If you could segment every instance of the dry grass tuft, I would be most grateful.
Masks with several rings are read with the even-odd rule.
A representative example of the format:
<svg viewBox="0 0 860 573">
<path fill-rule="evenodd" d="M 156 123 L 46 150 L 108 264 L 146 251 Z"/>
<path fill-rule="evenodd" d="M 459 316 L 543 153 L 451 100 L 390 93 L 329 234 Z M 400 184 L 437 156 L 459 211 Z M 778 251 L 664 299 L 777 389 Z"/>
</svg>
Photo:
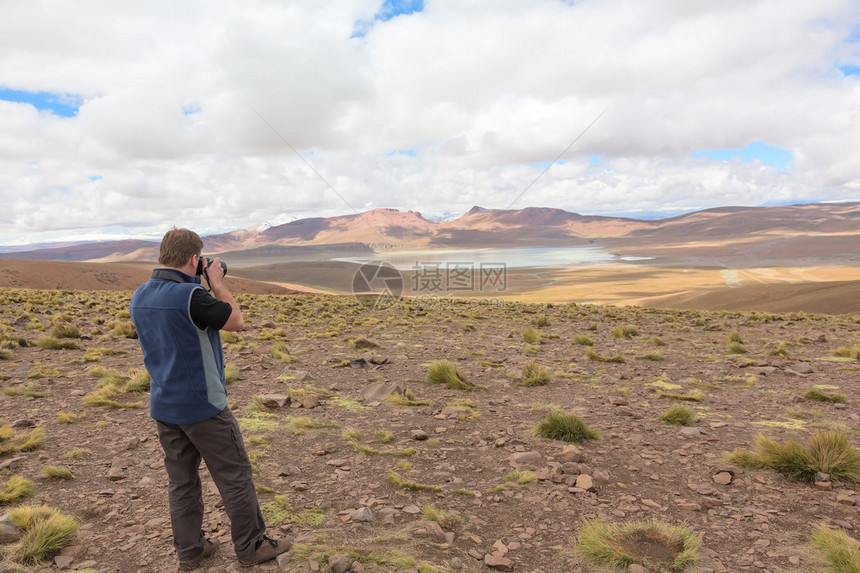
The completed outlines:
<svg viewBox="0 0 860 573">
<path fill-rule="evenodd" d="M 20 560 L 27 563 L 38 563 L 58 550 L 69 544 L 79 526 L 76 520 L 46 505 L 40 506 L 26 506 L 17 508 L 9 513 L 9 519 L 25 532 L 18 545 L 17 555 Z"/>
<path fill-rule="evenodd" d="M 475 388 L 475 385 L 467 382 L 455 364 L 445 360 L 439 360 L 431 363 L 428 368 L 427 378 L 429 382 L 437 384 L 443 384 L 452 389 L 458 389 L 471 390 Z"/>
<path fill-rule="evenodd" d="M 748 467 L 772 469 L 792 478 L 812 482 L 819 471 L 828 475 L 834 480 L 853 484 L 860 483 L 860 452 L 852 446 L 844 432 L 831 430 L 818 432 L 810 437 L 805 445 L 791 439 L 783 444 L 761 434 L 757 436 L 753 451 L 738 449 L 726 455 L 726 461 Z"/>
<path fill-rule="evenodd" d="M 841 529 L 836 529 L 820 523 L 810 534 L 809 544 L 820 553 L 828 562 L 835 573 L 860 573 L 860 543 Z"/>
<path fill-rule="evenodd" d="M 684 524 L 673 525 L 653 519 L 645 521 L 636 521 L 618 525 L 595 520 L 587 521 L 580 531 L 576 551 L 591 562 L 625 570 L 635 563 L 654 571 L 666 571 L 679 572 L 694 566 L 700 560 L 700 538 Z"/>
</svg>

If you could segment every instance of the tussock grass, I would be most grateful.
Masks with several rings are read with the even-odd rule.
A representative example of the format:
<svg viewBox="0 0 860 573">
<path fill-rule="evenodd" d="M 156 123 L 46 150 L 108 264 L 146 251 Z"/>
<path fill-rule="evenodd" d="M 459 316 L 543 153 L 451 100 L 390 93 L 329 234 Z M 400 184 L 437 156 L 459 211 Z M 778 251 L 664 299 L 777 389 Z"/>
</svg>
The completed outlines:
<svg viewBox="0 0 860 573">
<path fill-rule="evenodd" d="M 414 394 L 411 390 L 407 389 L 402 393 L 398 392 L 394 392 L 386 398 L 386 402 L 393 405 L 412 406 L 418 406 L 431 405 L 434 403 L 429 400 L 417 400 Z"/>
<path fill-rule="evenodd" d="M 639 564 L 653 571 L 666 571 L 679 572 L 694 566 L 700 559 L 700 538 L 686 524 L 672 525 L 658 520 L 653 519 L 644 521 L 635 521 L 622 524 L 614 524 L 596 520 L 586 521 L 580 531 L 576 551 L 591 562 L 625 570 L 634 564 Z"/>
<path fill-rule="evenodd" d="M 594 341 L 590 337 L 586 335 L 576 334 L 578 335 L 574 335 L 574 343 L 578 345 L 586 346 L 590 346 L 594 345 Z"/>
<path fill-rule="evenodd" d="M 744 345 L 739 342 L 730 342 L 728 345 L 728 350 L 730 354 L 745 354 L 749 351 L 744 347 Z"/>
<path fill-rule="evenodd" d="M 552 378 L 549 369 L 535 361 L 531 360 L 523 364 L 522 371 L 522 379 L 516 384 L 523 386 L 531 387 L 548 385 Z"/>
<path fill-rule="evenodd" d="M 443 384 L 449 388 L 456 389 L 472 390 L 477 386 L 467 382 L 455 364 L 445 360 L 431 362 L 428 368 L 427 379 L 430 382 L 436 384 Z"/>
<path fill-rule="evenodd" d="M 324 511 L 320 509 L 308 509 L 299 511 L 292 507 L 286 495 L 276 495 L 273 501 L 261 505 L 261 510 L 266 518 L 266 521 L 272 525 L 278 525 L 288 522 L 303 526 L 317 527 L 323 524 L 327 517 Z"/>
<path fill-rule="evenodd" d="M 75 414 L 63 412 L 58 412 L 57 417 L 58 422 L 67 424 L 71 424 L 76 423 L 87 417 L 86 414 Z"/>
<path fill-rule="evenodd" d="M 72 460 L 75 459 L 79 459 L 87 457 L 91 454 L 90 450 L 86 448 L 74 448 L 66 452 L 62 456 L 63 458 Z"/>
<path fill-rule="evenodd" d="M 4 483 L 0 489 L 0 504 L 7 503 L 18 500 L 33 494 L 35 490 L 33 482 L 21 476 L 13 475 Z"/>
<path fill-rule="evenodd" d="M 11 453 L 32 451 L 38 449 L 43 444 L 45 437 L 45 432 L 44 428 L 40 427 L 35 428 L 27 434 L 15 434 L 12 429 L 4 426 L 0 428 L 0 455 L 5 455 Z"/>
<path fill-rule="evenodd" d="M 50 331 L 51 336 L 58 338 L 80 338 L 81 336 L 80 330 L 77 325 L 63 321 L 57 321 L 52 327 Z"/>
<path fill-rule="evenodd" d="M 75 477 L 73 473 L 69 468 L 63 466 L 49 465 L 42 468 L 41 472 L 45 477 L 57 479 L 71 480 Z"/>
<path fill-rule="evenodd" d="M 664 359 L 662 353 L 658 352 L 654 352 L 652 353 L 646 353 L 636 356 L 636 360 L 657 361 L 661 361 Z"/>
<path fill-rule="evenodd" d="M 237 367 L 233 364 L 229 364 L 225 366 L 225 383 L 229 384 L 239 379 L 239 372 Z"/>
<path fill-rule="evenodd" d="M 613 338 L 618 339 L 631 339 L 634 337 L 639 335 L 638 329 L 632 325 L 618 325 L 613 328 L 612 332 Z"/>
<path fill-rule="evenodd" d="M 783 444 L 760 433 L 756 438 L 753 451 L 738 449 L 725 455 L 726 462 L 748 467 L 772 469 L 791 478 L 812 482 L 817 472 L 822 472 L 830 475 L 831 479 L 852 484 L 860 483 L 860 451 L 853 447 L 844 432 L 831 430 L 818 432 L 809 437 L 805 445 L 791 439 Z"/>
<path fill-rule="evenodd" d="M 456 529 L 459 525 L 463 523 L 464 518 L 456 512 L 440 510 L 431 504 L 427 504 L 421 507 L 422 518 L 429 521 L 437 522 L 443 529 L 448 531 Z"/>
<path fill-rule="evenodd" d="M 809 545 L 821 554 L 833 569 L 834 573 L 860 573 L 860 543 L 841 529 L 832 528 L 823 524 L 819 524 L 812 531 L 809 537 Z"/>
<path fill-rule="evenodd" d="M 534 434 L 541 437 L 573 443 L 591 439 L 599 439 L 601 435 L 599 430 L 590 428 L 587 425 L 577 414 L 554 410 L 551 410 L 546 416 L 544 420 L 536 424 L 533 429 Z"/>
<path fill-rule="evenodd" d="M 26 506 L 18 508 L 8 513 L 10 520 L 23 530 L 24 534 L 18 544 L 16 554 L 21 561 L 28 563 L 37 563 L 70 543 L 78 529 L 79 525 L 76 520 L 47 505 L 40 506 Z"/>
<path fill-rule="evenodd" d="M 137 332 L 131 320 L 125 320 L 117 323 L 112 329 L 111 334 L 115 337 L 120 338 L 137 339 L 138 337 Z"/>
<path fill-rule="evenodd" d="M 696 420 L 696 415 L 694 411 L 686 406 L 678 405 L 672 407 L 666 411 L 659 417 L 660 421 L 671 424 L 686 426 L 690 425 Z"/>
<path fill-rule="evenodd" d="M 64 349 L 77 349 L 78 345 L 74 341 L 68 340 L 60 340 L 54 337 L 45 335 L 39 338 L 36 343 L 39 348 L 59 350 Z"/>
<path fill-rule="evenodd" d="M 398 487 L 415 491 L 425 491 L 440 492 L 444 490 L 441 486 L 429 485 L 405 480 L 398 474 L 393 469 L 389 469 L 387 473 L 387 480 Z"/>
<path fill-rule="evenodd" d="M 625 363 L 626 359 L 621 355 L 609 356 L 604 356 L 594 351 L 590 348 L 586 348 L 586 355 L 590 360 L 599 362 L 612 363 Z"/>
<path fill-rule="evenodd" d="M 812 388 L 803 394 L 803 397 L 808 400 L 812 401 L 828 403 L 846 403 L 847 401 L 846 397 L 841 394 L 827 394 L 816 388 Z"/>
<path fill-rule="evenodd" d="M 703 393 L 699 390 L 695 389 L 686 394 L 667 392 L 660 390 L 657 391 L 658 396 L 671 399 L 683 401 L 693 401 L 697 402 L 702 401 L 704 397 Z"/>
<path fill-rule="evenodd" d="M 130 378 L 124 387 L 124 392 L 139 393 L 145 393 L 150 391 L 151 378 L 148 372 L 144 370 L 134 370 L 128 374 L 130 374 Z"/>
<path fill-rule="evenodd" d="M 381 450 L 369 447 L 361 443 L 362 435 L 358 430 L 352 429 L 348 429 L 343 432 L 343 436 L 347 443 L 357 451 L 370 455 L 395 456 L 409 457 L 414 455 L 416 451 L 415 448 L 408 448 L 401 450 Z"/>
<path fill-rule="evenodd" d="M 522 335 L 522 339 L 525 343 L 534 345 L 540 343 L 541 339 L 541 334 L 533 327 L 528 327 L 523 330 Z"/>
</svg>

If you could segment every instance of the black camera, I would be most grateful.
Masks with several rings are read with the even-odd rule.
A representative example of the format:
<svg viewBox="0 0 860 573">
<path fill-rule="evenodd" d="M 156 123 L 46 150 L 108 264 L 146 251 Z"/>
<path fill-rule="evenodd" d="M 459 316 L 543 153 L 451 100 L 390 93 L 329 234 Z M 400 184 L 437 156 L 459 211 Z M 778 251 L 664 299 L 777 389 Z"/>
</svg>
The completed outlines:
<svg viewBox="0 0 860 573">
<path fill-rule="evenodd" d="M 206 257 L 200 257 L 198 261 L 198 265 L 196 271 L 196 276 L 204 275 L 207 269 L 211 266 L 214 261 Z M 227 266 L 225 262 L 221 259 L 220 265 L 224 272 L 224 276 L 228 275 L 227 274 Z M 204 259 L 206 263 L 204 267 Z M 207 280 L 208 280 L 208 275 L 206 276 Z"/>
</svg>

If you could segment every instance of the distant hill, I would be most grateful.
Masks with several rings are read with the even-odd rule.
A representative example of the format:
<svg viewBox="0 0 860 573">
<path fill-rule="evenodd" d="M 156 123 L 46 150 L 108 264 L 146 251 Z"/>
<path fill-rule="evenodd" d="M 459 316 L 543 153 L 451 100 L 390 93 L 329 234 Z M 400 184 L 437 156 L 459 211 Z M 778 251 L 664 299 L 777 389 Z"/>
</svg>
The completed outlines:
<svg viewBox="0 0 860 573">
<path fill-rule="evenodd" d="M 0 287 L 43 289 L 131 291 L 149 278 L 154 265 L 139 263 L 104 263 L 41 261 L 14 259 L 1 259 L 0 264 Z M 225 281 L 233 293 L 268 294 L 290 294 L 296 291 L 272 284 L 228 276 Z"/>
<path fill-rule="evenodd" d="M 430 221 L 417 212 L 379 209 L 357 214 L 326 218 L 307 218 L 261 230 L 247 229 L 203 237 L 207 254 L 229 253 L 234 262 L 247 260 L 257 264 L 309 260 L 401 249 L 432 248 L 549 247 L 597 245 L 623 255 L 683 260 L 686 265 L 692 258 L 719 257 L 717 264 L 743 265 L 799 258 L 830 261 L 855 257 L 860 231 L 860 203 L 800 205 L 777 207 L 721 207 L 665 219 L 649 221 L 618 217 L 584 216 L 559 209 L 541 208 L 501 210 L 476 207 L 452 221 Z M 130 240 L 91 243 L 12 253 L 0 253 L 0 258 L 76 261 L 120 262 L 153 261 L 157 258 L 157 242 Z"/>
</svg>

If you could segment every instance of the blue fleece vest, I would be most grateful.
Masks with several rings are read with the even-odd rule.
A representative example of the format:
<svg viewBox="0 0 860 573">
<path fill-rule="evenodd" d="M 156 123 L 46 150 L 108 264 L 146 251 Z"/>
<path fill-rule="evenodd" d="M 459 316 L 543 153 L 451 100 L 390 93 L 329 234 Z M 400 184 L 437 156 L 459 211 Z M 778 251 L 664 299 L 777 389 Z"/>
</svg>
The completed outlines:
<svg viewBox="0 0 860 573">
<path fill-rule="evenodd" d="M 195 290 L 203 288 L 198 277 L 193 277 L 172 269 L 155 269 L 150 280 L 140 286 L 132 296 L 129 309 L 143 353 L 144 364 L 151 377 L 150 412 L 152 418 L 162 422 L 180 425 L 193 424 L 210 418 L 227 407 L 227 392 L 225 382 L 223 353 L 219 331 L 210 327 L 202 330 L 195 325 L 190 314 L 191 297 Z"/>
</svg>

